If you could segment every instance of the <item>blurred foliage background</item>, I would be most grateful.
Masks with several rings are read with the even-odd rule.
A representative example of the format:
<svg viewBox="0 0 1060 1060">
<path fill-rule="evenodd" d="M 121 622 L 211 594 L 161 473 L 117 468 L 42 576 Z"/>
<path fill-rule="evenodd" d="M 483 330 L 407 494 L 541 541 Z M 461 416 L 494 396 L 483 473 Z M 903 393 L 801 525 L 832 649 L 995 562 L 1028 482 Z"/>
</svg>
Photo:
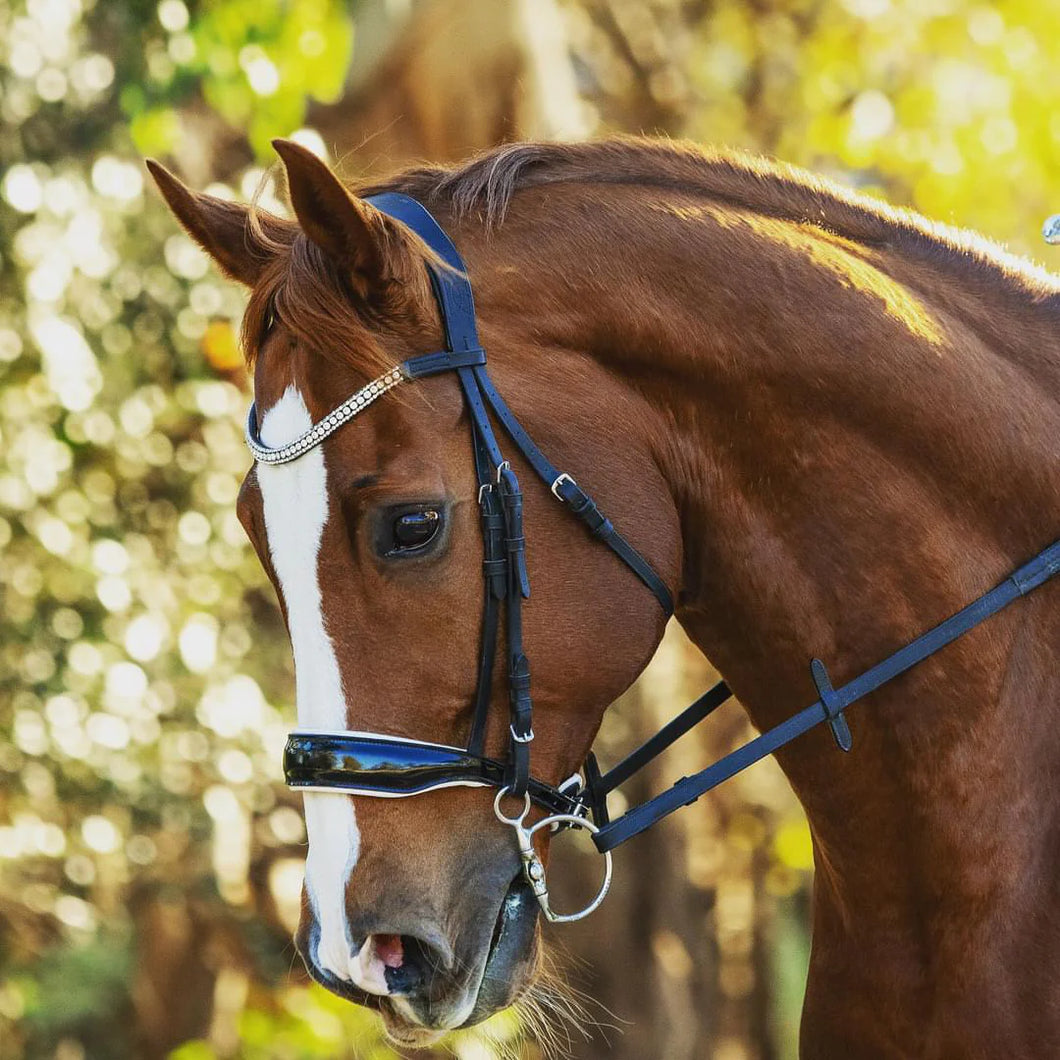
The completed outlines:
<svg viewBox="0 0 1060 1060">
<path fill-rule="evenodd" d="M 300 889 L 304 834 L 298 803 L 280 785 L 279 752 L 293 714 L 290 657 L 272 595 L 234 517 L 234 497 L 248 461 L 240 436 L 248 394 L 235 337 L 243 295 L 214 272 L 144 184 L 143 155 L 164 156 L 195 186 L 246 198 L 264 178 L 266 203 L 278 211 L 267 140 L 292 134 L 357 174 L 394 169 L 416 158 L 449 159 L 516 137 L 578 138 L 617 130 L 679 135 L 766 151 L 1038 254 L 1040 221 L 1060 206 L 1060 2 L 1048 0 L 198 0 L 0 0 L 0 1060 L 391 1058 L 374 1018 L 306 984 L 289 941 Z M 572 1055 L 757 1060 L 793 1057 L 808 948 L 809 838 L 798 808 L 770 761 L 622 852 L 617 891 L 601 913 L 563 935 L 565 976 L 599 1001 L 588 1040 L 571 1030 Z M 601 746 L 611 760 L 710 680 L 708 665 L 673 631 L 644 680 L 612 711 Z M 536 1036 L 507 1014 L 448 1046 L 464 1060 L 541 1055 Z M 647 785 L 693 770 L 748 734 L 737 709 L 677 749 Z"/>
</svg>

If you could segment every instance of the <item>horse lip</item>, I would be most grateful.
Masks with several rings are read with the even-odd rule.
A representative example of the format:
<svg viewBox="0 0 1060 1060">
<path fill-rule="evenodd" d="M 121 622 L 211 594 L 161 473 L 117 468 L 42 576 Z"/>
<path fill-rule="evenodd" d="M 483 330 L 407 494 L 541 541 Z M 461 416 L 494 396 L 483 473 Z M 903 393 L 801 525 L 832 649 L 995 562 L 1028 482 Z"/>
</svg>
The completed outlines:
<svg viewBox="0 0 1060 1060">
<path fill-rule="evenodd" d="M 387 1037 L 394 1043 L 401 1047 L 416 1049 L 428 1048 L 449 1032 L 445 1027 L 427 1027 L 411 1023 L 391 1005 L 380 1004 L 378 1008 Z"/>
<path fill-rule="evenodd" d="M 378 1010 L 382 997 L 368 993 L 351 983 L 323 971 L 311 960 L 303 959 L 303 963 L 310 977 L 330 992 L 351 1002 L 362 1006 Z"/>
<path fill-rule="evenodd" d="M 512 882 L 501 904 L 474 1007 L 462 1026 L 467 1027 L 480 1022 L 514 1001 L 510 974 L 521 961 L 525 961 L 532 946 L 540 907 L 531 889 L 521 872 Z"/>
</svg>

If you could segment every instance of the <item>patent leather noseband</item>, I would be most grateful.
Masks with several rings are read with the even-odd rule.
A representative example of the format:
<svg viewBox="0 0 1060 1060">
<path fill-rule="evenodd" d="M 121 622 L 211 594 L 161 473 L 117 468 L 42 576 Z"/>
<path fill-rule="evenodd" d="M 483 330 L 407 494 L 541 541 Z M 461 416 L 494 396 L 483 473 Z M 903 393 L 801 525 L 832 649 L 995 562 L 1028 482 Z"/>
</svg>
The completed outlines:
<svg viewBox="0 0 1060 1060">
<path fill-rule="evenodd" d="M 399 193 L 385 193 L 367 199 L 375 208 L 410 227 L 442 261 L 428 267 L 445 334 L 446 348 L 403 361 L 361 389 L 295 440 L 274 450 L 261 443 L 254 405 L 247 416 L 247 444 L 260 463 L 287 463 L 317 446 L 394 387 L 444 372 L 456 373 L 469 415 L 484 549 L 484 599 L 477 681 L 466 748 L 419 742 L 379 733 L 294 731 L 289 737 L 284 758 L 285 778 L 291 787 L 384 798 L 411 797 L 454 785 L 496 788 L 495 814 L 515 831 L 526 878 L 550 921 L 581 919 L 601 903 L 611 879 L 610 850 L 815 726 L 827 722 L 841 751 L 853 745 L 844 710 L 1060 572 L 1060 541 L 1053 544 L 978 599 L 837 690 L 821 660 L 811 660 L 811 676 L 820 696 L 815 703 L 706 768 L 612 821 L 607 813 L 606 796 L 732 696 L 721 681 L 605 775 L 590 751 L 581 775 L 555 787 L 531 776 L 530 750 L 534 737 L 529 661 L 523 647 L 522 606 L 531 593 L 525 562 L 522 491 L 493 428 L 494 419 L 558 502 L 635 573 L 654 595 L 667 618 L 673 611 L 672 595 L 662 578 L 619 532 L 572 475 L 555 467 L 529 436 L 493 385 L 478 337 L 472 293 L 464 263 L 450 239 L 420 202 Z M 606 859 L 605 882 L 591 905 L 577 913 L 562 916 L 551 910 L 543 867 L 533 847 L 536 832 L 561 827 L 585 828 Z M 503 763 L 483 754 L 503 608 L 510 737 Z M 522 801 L 521 813 L 507 816 L 501 803 L 506 795 Z M 547 814 L 542 820 L 527 824 L 532 802 Z"/>
<path fill-rule="evenodd" d="M 324 791 L 337 790 L 364 796 L 400 798 L 452 786 L 506 788 L 505 763 L 457 747 L 393 737 L 375 733 L 298 730 L 290 735 L 284 753 L 284 768 L 287 784 L 301 789 Z M 582 785 L 580 775 L 576 774 L 557 788 L 530 778 L 526 794 L 532 802 L 550 815 L 576 814 L 583 811 L 578 795 Z"/>
</svg>

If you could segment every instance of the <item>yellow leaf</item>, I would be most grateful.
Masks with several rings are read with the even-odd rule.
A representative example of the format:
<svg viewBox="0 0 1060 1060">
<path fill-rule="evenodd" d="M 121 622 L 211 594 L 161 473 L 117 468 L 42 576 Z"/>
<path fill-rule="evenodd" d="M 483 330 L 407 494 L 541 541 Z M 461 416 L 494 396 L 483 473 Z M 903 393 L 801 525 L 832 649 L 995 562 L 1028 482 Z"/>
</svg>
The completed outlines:
<svg viewBox="0 0 1060 1060">
<path fill-rule="evenodd" d="M 202 340 L 202 348 L 209 364 L 216 370 L 226 372 L 240 368 L 245 363 L 233 329 L 229 321 L 213 321 L 205 330 Z"/>
<path fill-rule="evenodd" d="M 808 825 L 804 820 L 793 820 L 780 825 L 774 837 L 774 852 L 779 862 L 790 869 L 807 870 L 813 869 L 813 859 L 812 842 Z"/>
</svg>

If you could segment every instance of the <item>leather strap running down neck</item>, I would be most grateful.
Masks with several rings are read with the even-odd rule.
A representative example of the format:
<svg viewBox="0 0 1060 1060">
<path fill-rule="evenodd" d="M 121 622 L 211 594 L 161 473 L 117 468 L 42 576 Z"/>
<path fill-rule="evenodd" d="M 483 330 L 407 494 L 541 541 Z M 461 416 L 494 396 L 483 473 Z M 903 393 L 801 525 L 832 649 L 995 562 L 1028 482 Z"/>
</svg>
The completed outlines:
<svg viewBox="0 0 1060 1060">
<path fill-rule="evenodd" d="M 497 816 L 517 829 L 526 875 L 550 920 L 576 919 L 599 905 L 610 878 L 610 862 L 603 890 L 587 910 L 566 919 L 550 912 L 543 872 L 532 847 L 533 833 L 551 823 L 589 828 L 598 849 L 605 854 L 820 723 L 827 723 L 840 750 L 849 751 L 853 742 L 844 711 L 1060 572 L 1060 540 L 1014 571 L 1003 583 L 838 689 L 833 687 L 823 661 L 811 660 L 811 675 L 819 696 L 816 702 L 700 772 L 678 781 L 667 791 L 609 821 L 605 797 L 732 696 L 727 684 L 720 682 L 607 773 L 601 773 L 591 751 L 586 759 L 582 788 L 555 788 L 530 778 L 530 746 L 534 738 L 529 662 L 523 648 L 522 604 L 530 595 L 523 529 L 523 500 L 518 479 L 504 456 L 493 427 L 494 419 L 555 497 L 621 559 L 653 593 L 668 617 L 674 611 L 670 590 L 648 562 L 626 541 L 571 475 L 556 468 L 525 431 L 494 386 L 478 336 L 471 288 L 462 259 L 451 241 L 420 202 L 399 193 L 384 193 L 367 199 L 377 209 L 406 224 L 443 262 L 427 266 L 445 333 L 446 349 L 410 358 L 364 387 L 302 436 L 278 450 L 262 444 L 253 405 L 248 416 L 247 441 L 256 458 L 272 464 L 297 459 L 398 384 L 451 370 L 457 374 L 469 414 L 484 547 L 484 604 L 477 678 L 466 752 L 373 733 L 293 733 L 288 743 L 287 780 L 293 786 L 389 797 L 423 793 L 463 781 L 498 787 Z M 509 699 L 509 744 L 503 769 L 483 755 L 502 605 L 505 612 Z M 376 772 L 361 765 L 356 755 L 380 741 L 408 750 L 408 761 L 422 761 L 424 746 L 434 747 L 431 778 L 420 784 L 407 777 L 399 783 L 391 770 L 386 783 L 401 790 L 383 790 Z M 498 802 L 505 793 L 534 800 L 554 815 L 529 827 L 501 812 Z"/>
</svg>

